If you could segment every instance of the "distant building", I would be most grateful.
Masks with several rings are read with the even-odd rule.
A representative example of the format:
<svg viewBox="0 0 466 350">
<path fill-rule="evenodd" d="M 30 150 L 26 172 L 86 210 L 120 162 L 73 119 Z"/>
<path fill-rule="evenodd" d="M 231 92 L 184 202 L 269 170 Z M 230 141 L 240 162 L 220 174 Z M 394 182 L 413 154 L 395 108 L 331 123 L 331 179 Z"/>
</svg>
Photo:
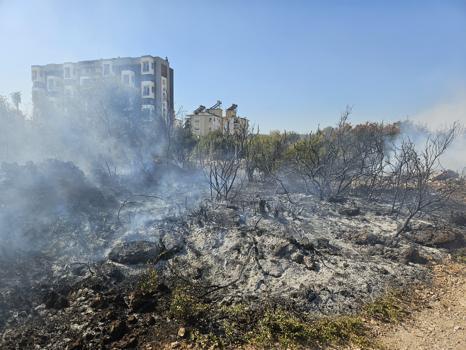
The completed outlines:
<svg viewBox="0 0 466 350">
<path fill-rule="evenodd" d="M 217 101 L 215 105 L 209 108 L 202 105 L 197 108 L 192 114 L 187 116 L 187 120 L 190 126 L 192 133 L 197 136 L 205 136 L 211 132 L 220 131 L 224 134 L 234 134 L 248 127 L 248 120 L 245 118 L 237 115 L 237 104 L 234 104 L 226 110 L 225 116 L 221 107 L 221 101 Z"/>
<path fill-rule="evenodd" d="M 226 114 L 223 120 L 223 128 L 225 133 L 234 134 L 240 132 L 248 128 L 249 124 L 247 119 L 243 117 L 237 116 L 237 105 L 233 103 L 233 105 L 226 109 Z"/>
<path fill-rule="evenodd" d="M 72 96 L 87 86 L 97 81 L 111 81 L 119 83 L 130 88 L 134 88 L 141 96 L 141 110 L 149 110 L 166 118 L 174 118 L 174 72 L 167 59 L 146 55 L 147 56 L 104 59 L 57 64 L 35 65 L 31 67 L 33 87 L 32 92 L 33 102 L 35 107 L 39 105 L 39 101 L 44 98 L 58 107 L 63 106 L 66 96 Z"/>
</svg>

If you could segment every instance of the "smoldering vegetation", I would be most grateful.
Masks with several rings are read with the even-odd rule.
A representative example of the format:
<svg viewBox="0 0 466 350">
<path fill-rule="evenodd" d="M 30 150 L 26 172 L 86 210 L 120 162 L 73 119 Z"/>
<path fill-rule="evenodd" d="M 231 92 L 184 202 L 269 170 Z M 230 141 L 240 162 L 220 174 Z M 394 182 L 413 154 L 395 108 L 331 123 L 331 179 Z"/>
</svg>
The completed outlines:
<svg viewBox="0 0 466 350">
<path fill-rule="evenodd" d="M 0 264 L 0 326 L 2 349 L 107 349 L 130 348 L 154 349 L 189 344 L 196 347 L 235 348 L 248 345 L 256 347 L 323 346 L 336 342 L 358 342 L 366 346 L 367 334 L 359 316 L 372 317 L 366 313 L 390 290 L 404 290 L 417 283 L 429 281 L 429 265 L 464 252 L 466 223 L 464 179 L 459 173 L 442 168 L 442 157 L 461 132 L 458 124 L 434 133 L 405 123 L 351 125 L 349 108 L 343 113 L 337 125 L 303 135 L 291 132 L 273 132 L 267 135 L 239 126 L 233 134 L 213 133 L 199 139 L 192 136 L 189 125 L 177 126 L 169 120 L 135 110 L 138 96 L 119 87 L 98 85 L 66 100 L 64 111 L 44 103 L 32 121 L 27 119 L 4 99 L 0 101 L 0 127 L 9 131 L 0 141 Z M 377 317 L 386 317 L 384 308 Z"/>
<path fill-rule="evenodd" d="M 178 200 L 172 202 L 179 213 L 182 207 L 190 206 L 202 192 L 201 173 L 184 169 L 166 156 L 175 133 L 170 122 L 133 108 L 138 102 L 136 93 L 120 86 L 96 83 L 76 96 L 68 96 L 60 108 L 45 99 L 38 107 L 33 119 L 27 118 L 4 98 L 0 99 L 0 121 L 2 132 L 0 143 L 0 186 L 2 193 L 0 216 L 0 246 L 15 247 L 26 250 L 34 250 L 47 241 L 52 225 L 65 221 L 71 225 L 87 225 L 85 232 L 93 231 L 91 227 L 111 224 L 113 214 L 122 202 L 139 193 L 147 195 L 155 192 L 169 202 L 174 193 L 184 200 L 180 204 Z M 74 237 L 84 243 L 86 239 Z M 121 217 L 113 220 L 121 222 Z"/>
</svg>

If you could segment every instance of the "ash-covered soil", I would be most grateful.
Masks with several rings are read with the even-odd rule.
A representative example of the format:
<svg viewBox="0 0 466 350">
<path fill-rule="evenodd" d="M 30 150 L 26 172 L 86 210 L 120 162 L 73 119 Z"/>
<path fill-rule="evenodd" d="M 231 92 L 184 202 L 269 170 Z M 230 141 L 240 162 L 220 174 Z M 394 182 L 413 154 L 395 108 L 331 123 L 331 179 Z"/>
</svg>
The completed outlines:
<svg viewBox="0 0 466 350">
<path fill-rule="evenodd" d="M 35 251 L 13 252 L 4 247 L 0 257 L 0 348 L 5 349 L 159 349 L 163 345 L 184 337 L 194 323 L 197 331 L 222 332 L 216 319 L 191 319 L 177 308 L 180 288 L 188 288 L 196 298 L 184 300 L 184 307 L 196 317 L 204 314 L 197 309 L 198 302 L 219 309 L 244 304 L 251 310 L 267 305 L 281 305 L 295 312 L 307 313 L 316 317 L 356 313 L 362 305 L 371 301 L 393 288 L 403 288 L 430 279 L 429 264 L 440 261 L 448 255 L 449 249 L 464 246 L 465 227 L 451 222 L 450 209 L 412 222 L 410 230 L 398 238 L 393 238 L 400 220 L 390 212 L 390 206 L 350 197 L 335 202 L 323 201 L 311 195 L 299 194 L 276 194 L 265 188 L 249 186 L 244 192 L 248 194 L 227 203 L 215 203 L 200 200 L 198 195 L 194 206 L 188 189 L 181 195 L 150 195 L 122 196 L 118 205 L 111 206 L 88 222 L 80 222 L 71 227 L 63 221 L 45 244 Z M 454 212 L 465 211 L 462 206 Z"/>
</svg>

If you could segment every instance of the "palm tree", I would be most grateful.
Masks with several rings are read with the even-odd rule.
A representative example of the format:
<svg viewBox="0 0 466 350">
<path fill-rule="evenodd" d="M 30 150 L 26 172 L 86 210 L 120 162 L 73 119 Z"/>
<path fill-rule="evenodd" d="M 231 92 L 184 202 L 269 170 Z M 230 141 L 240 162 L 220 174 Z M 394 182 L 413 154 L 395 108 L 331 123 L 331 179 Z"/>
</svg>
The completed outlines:
<svg viewBox="0 0 466 350">
<path fill-rule="evenodd" d="M 21 92 L 17 91 L 19 92 L 15 92 L 11 93 L 11 96 L 12 102 L 18 112 L 19 110 L 19 106 L 21 103 Z"/>
</svg>

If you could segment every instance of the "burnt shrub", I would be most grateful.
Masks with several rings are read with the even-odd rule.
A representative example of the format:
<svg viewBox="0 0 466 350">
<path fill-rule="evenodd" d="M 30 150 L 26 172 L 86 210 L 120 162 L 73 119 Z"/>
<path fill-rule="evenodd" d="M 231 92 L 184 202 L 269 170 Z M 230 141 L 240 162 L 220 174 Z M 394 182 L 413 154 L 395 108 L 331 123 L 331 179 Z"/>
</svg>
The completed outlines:
<svg viewBox="0 0 466 350">
<path fill-rule="evenodd" d="M 34 248 L 41 245 L 37 238 L 47 239 L 47 235 L 58 234 L 64 230 L 77 230 L 83 221 L 89 221 L 104 212 L 116 206 L 116 201 L 111 195 L 105 194 L 87 179 L 85 175 L 74 163 L 55 160 L 48 160 L 37 164 L 31 162 L 21 165 L 14 163 L 2 163 L 0 167 L 0 217 L 0 242 L 15 246 Z M 30 244 L 34 239 L 34 247 Z M 66 225 L 62 225 L 65 221 Z"/>
</svg>

